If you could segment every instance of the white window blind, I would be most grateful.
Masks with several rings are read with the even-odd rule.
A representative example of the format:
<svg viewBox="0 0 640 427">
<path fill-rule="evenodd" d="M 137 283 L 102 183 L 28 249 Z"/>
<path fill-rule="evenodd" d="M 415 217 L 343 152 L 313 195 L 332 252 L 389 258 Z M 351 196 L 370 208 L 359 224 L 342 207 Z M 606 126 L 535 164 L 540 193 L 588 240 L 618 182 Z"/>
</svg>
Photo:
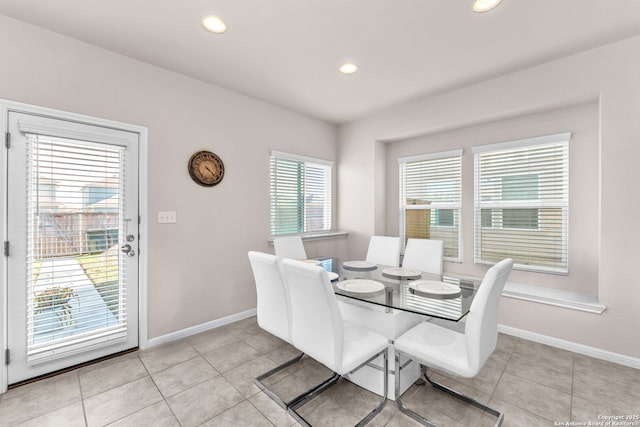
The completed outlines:
<svg viewBox="0 0 640 427">
<path fill-rule="evenodd" d="M 515 268 L 533 271 L 568 273 L 568 146 L 570 132 L 474 148 L 475 168 L 475 262 L 479 264 L 493 264 L 505 258 L 513 258 Z"/>
<path fill-rule="evenodd" d="M 331 184 L 332 162 L 273 151 L 271 155 L 270 162 L 271 218 L 271 235 L 331 231 Z"/>
<path fill-rule="evenodd" d="M 28 134 L 26 191 L 27 199 L 27 251 L 26 255 L 27 293 L 27 358 L 29 363 L 48 360 L 77 352 L 100 342 L 120 340 L 126 336 L 127 316 L 123 254 L 119 251 L 118 238 L 123 232 L 124 147 L 81 141 Z"/>
<path fill-rule="evenodd" d="M 456 150 L 421 156 L 399 158 L 400 186 L 401 231 L 404 243 L 409 238 L 419 238 L 440 240 L 444 241 L 444 259 L 460 261 L 460 225 L 461 203 L 461 162 L 462 150 Z"/>
</svg>

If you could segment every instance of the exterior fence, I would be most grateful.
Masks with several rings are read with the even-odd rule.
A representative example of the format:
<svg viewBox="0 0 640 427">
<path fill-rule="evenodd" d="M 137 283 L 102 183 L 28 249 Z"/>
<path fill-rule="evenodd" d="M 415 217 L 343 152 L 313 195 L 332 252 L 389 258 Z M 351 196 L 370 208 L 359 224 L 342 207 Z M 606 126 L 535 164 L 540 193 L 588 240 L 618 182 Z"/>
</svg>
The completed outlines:
<svg viewBox="0 0 640 427">
<path fill-rule="evenodd" d="M 119 217 L 118 212 L 42 212 L 34 217 L 34 233 L 31 243 L 33 252 L 37 257 L 42 258 L 68 256 L 82 254 L 101 253 L 118 242 Z"/>
</svg>

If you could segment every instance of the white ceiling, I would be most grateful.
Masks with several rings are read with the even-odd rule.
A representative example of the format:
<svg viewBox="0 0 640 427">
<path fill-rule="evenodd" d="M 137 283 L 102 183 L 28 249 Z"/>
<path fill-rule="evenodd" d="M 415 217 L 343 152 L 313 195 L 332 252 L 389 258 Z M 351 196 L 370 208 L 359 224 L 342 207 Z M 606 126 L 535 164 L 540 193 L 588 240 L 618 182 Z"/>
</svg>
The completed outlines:
<svg viewBox="0 0 640 427">
<path fill-rule="evenodd" d="M 480 14 L 471 11 L 472 0 L 0 0 L 0 13 L 146 62 L 333 123 L 343 123 L 396 103 L 423 95 L 433 94 L 510 72 L 607 43 L 640 34 L 640 0 L 505 0 L 493 11 Z M 219 15 L 228 23 L 228 31 L 221 35 L 210 34 L 200 26 L 200 18 L 209 14 Z M 338 73 L 339 64 L 347 60 L 357 63 L 361 69 L 355 75 L 345 76 Z"/>
</svg>

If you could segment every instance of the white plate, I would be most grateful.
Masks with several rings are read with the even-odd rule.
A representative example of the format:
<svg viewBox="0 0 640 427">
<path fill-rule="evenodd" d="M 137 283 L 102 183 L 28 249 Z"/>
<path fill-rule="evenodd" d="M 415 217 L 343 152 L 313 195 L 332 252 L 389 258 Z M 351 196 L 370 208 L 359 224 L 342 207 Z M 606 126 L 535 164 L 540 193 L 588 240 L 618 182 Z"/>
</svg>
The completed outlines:
<svg viewBox="0 0 640 427">
<path fill-rule="evenodd" d="M 333 272 L 328 272 L 328 276 L 331 282 L 339 278 L 339 275 L 337 273 Z"/>
<path fill-rule="evenodd" d="M 360 270 L 364 270 L 373 269 L 377 268 L 375 264 L 364 261 L 347 261 L 343 263 L 343 267 L 347 269 Z"/>
<path fill-rule="evenodd" d="M 384 291 L 385 287 L 382 283 L 373 280 L 363 279 L 352 279 L 338 282 L 336 285 L 340 290 L 350 293 L 354 294 L 363 295 L 363 296 L 367 294 L 372 295 Z"/>
<path fill-rule="evenodd" d="M 387 268 L 382 270 L 382 274 L 389 276 L 401 278 L 417 278 L 421 277 L 421 272 L 416 270 L 411 269 L 399 268 L 396 267 L 392 268 Z"/>
<path fill-rule="evenodd" d="M 416 294 L 439 298 L 457 298 L 461 293 L 460 287 L 452 284 L 438 281 L 428 280 L 417 280 L 410 283 L 409 286 Z"/>
</svg>

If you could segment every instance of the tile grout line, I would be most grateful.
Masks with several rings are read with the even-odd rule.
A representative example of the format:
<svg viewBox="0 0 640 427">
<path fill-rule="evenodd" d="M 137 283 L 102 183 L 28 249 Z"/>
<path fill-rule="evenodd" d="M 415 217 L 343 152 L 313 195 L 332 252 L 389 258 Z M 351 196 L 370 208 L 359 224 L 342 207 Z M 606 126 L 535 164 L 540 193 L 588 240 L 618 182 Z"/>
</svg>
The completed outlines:
<svg viewBox="0 0 640 427">
<path fill-rule="evenodd" d="M 545 419 L 551 423 L 555 422 L 554 421 L 532 412 L 527 409 L 517 405 L 511 402 L 505 402 L 529 414 Z M 546 385 L 530 379 L 517 375 L 517 373 L 509 373 L 509 375 L 512 375 L 520 379 L 533 382 L 535 384 L 550 388 L 556 390 Z M 518 343 L 514 349 L 510 354 L 509 361 L 511 361 L 513 354 L 517 352 L 518 348 L 519 348 L 521 339 L 518 337 Z M 506 371 L 508 365 L 508 361 L 504 371 Z"/>
<path fill-rule="evenodd" d="M 506 371 L 509 364 L 513 356 L 513 353 L 516 350 L 509 352 L 509 356 L 495 385 L 490 395 L 489 402 L 487 403 L 487 407 L 489 403 L 494 397 L 498 398 L 495 395 L 496 391 L 501 380 Z"/>
<path fill-rule="evenodd" d="M 208 419 L 198 425 L 202 425 L 207 422 L 215 418 L 236 407 L 244 402 L 247 402 L 253 406 L 259 413 L 265 417 L 269 423 L 273 425 L 273 423 L 257 408 L 251 403 L 249 399 L 255 395 L 250 396 L 249 398 L 245 397 L 237 387 L 227 379 L 223 372 L 217 370 L 207 359 L 203 353 L 202 353 L 190 343 L 185 339 L 184 341 L 210 366 L 217 372 L 219 376 L 223 378 L 243 399 L 241 401 Z M 238 340 L 233 342 L 226 344 L 207 353 L 206 354 L 216 351 L 240 342 L 244 343 L 251 347 L 248 343 L 245 342 L 243 338 L 240 337 L 231 331 L 226 328 L 221 329 L 229 333 L 234 336 Z M 232 368 L 233 369 L 248 363 L 250 363 L 253 361 L 248 361 Z M 173 414 L 173 411 L 167 401 L 167 403 Z M 175 414 L 174 412 L 174 416 L 178 419 Z M 179 420 L 178 423 L 182 426 Z M 253 334 L 249 336 L 253 336 Z"/>
<path fill-rule="evenodd" d="M 224 374 L 224 372 L 218 371 L 198 350 L 189 343 L 188 342 L 186 343 L 192 347 L 196 352 L 199 356 L 203 358 L 207 364 L 208 364 L 227 382 L 244 398 L 244 395 L 236 388 L 234 384 L 230 382 Z M 232 335 L 236 336 L 239 340 L 240 338 L 236 335 L 232 333 Z M 227 345 L 230 345 L 234 343 L 231 343 Z M 222 348 L 226 347 L 227 346 L 223 346 Z M 247 363 L 251 362 L 250 360 L 249 362 L 245 362 Z M 238 366 L 242 366 L 242 363 L 241 365 Z M 212 350 L 215 351 L 217 350 Z"/>
<path fill-rule="evenodd" d="M 87 413 L 85 405 L 85 401 L 83 389 L 81 380 L 80 379 L 80 374 L 79 369 L 77 373 L 78 384 L 80 392 L 80 399 L 82 407 L 84 420 L 84 425 L 88 427 L 89 426 Z"/>
<path fill-rule="evenodd" d="M 502 379 L 503 375 L 505 374 L 511 360 L 518 347 L 520 344 L 519 340 L 518 342 L 512 351 L 509 352 L 509 357 L 498 382 L 499 383 Z M 528 413 L 535 415 L 538 415 L 532 413 L 528 410 L 519 406 L 512 402 L 505 402 L 508 403 L 508 404 Z M 495 388 L 493 393 L 492 394 L 492 398 L 495 393 L 498 387 L 497 383 Z M 517 375 L 513 375 L 519 378 L 522 378 Z M 511 375 L 513 374 L 509 373 L 507 374 Z M 506 419 L 506 415 L 505 413 L 505 417 Z"/>
<path fill-rule="evenodd" d="M 131 413 L 109 422 L 106 426 L 112 425 L 112 424 L 138 413 L 160 402 L 160 400 L 150 404 Z M 147 375 L 160 395 L 164 399 L 163 393 L 161 393 L 152 377 L 147 368 L 137 354 L 136 355 L 140 362 L 147 373 Z M 141 377 L 124 383 L 118 386 L 113 387 L 95 395 L 96 396 L 103 393 L 125 385 L 130 384 L 134 382 L 144 378 L 145 377 Z M 87 420 L 86 426 L 90 427 Z M 83 408 L 84 406 L 84 397 L 83 399 Z M 89 396 L 89 398 L 93 397 L 93 396 Z"/>
<path fill-rule="evenodd" d="M 81 384 L 79 379 L 79 375 L 76 368 L 72 370 L 65 372 L 62 374 L 43 379 L 44 380 L 58 377 L 60 375 L 72 373 L 76 374 L 78 385 L 78 389 L 80 393 L 80 397 L 79 401 L 73 401 L 67 404 L 53 409 L 44 413 L 38 415 L 32 416 L 18 423 L 17 425 L 23 424 L 34 420 L 41 417 L 47 416 L 54 412 L 58 411 L 68 407 L 76 403 L 80 402 L 83 408 L 83 415 L 85 426 L 88 425 L 84 408 L 84 404 L 83 400 Z M 2 399 L 2 395 L 0 395 L 0 402 Z M 24 384 L 27 385 L 34 383 Z"/>
<path fill-rule="evenodd" d="M 229 382 L 223 372 L 219 372 L 232 386 L 239 394 L 243 396 L 244 400 L 253 406 L 270 424 L 275 425 L 268 416 L 253 404 L 250 399 L 254 397 L 259 394 L 262 394 L 266 396 L 266 394 L 261 390 L 249 397 L 245 397 L 231 382 Z M 239 336 L 231 330 L 228 330 L 228 332 L 237 337 L 239 341 L 252 348 L 260 354 L 260 350 L 255 348 L 245 341 L 245 339 L 260 334 L 261 330 L 254 334 L 249 334 L 247 337 L 243 338 Z M 267 356 L 272 352 L 283 346 L 281 345 L 275 349 L 265 354 L 261 354 L 259 357 L 263 356 L 272 362 L 277 363 Z M 236 366 L 229 370 L 229 371 L 245 364 L 253 362 L 251 360 Z M 287 426 L 293 426 L 297 422 L 294 420 L 295 421 Z M 284 410 L 286 416 L 289 416 L 288 411 Z M 283 378 L 275 383 L 277 383 L 285 379 Z"/>
<path fill-rule="evenodd" d="M 267 414 L 266 414 L 257 407 L 250 399 L 246 399 L 247 403 L 248 402 L 262 415 L 274 426 L 276 426 L 276 424 L 275 423 L 271 421 Z M 267 398 L 271 399 L 261 390 L 260 392 L 253 396 L 252 397 L 256 396 L 258 394 L 263 394 L 268 397 Z M 283 410 L 287 416 L 289 416 L 288 412 L 285 408 Z M 290 426 L 294 424 L 293 423 L 288 425 Z M 283 409 L 279 407 L 278 405 L 279 409 Z M 295 424 L 295 419 L 294 422 Z"/>
<path fill-rule="evenodd" d="M 230 382 L 224 374 L 224 372 L 218 371 L 208 359 L 196 348 L 185 340 L 185 342 L 195 350 L 198 355 L 218 373 L 224 380 L 228 382 L 231 387 L 243 398 L 243 400 L 219 413 L 204 421 L 200 425 L 212 420 L 228 411 L 229 411 L 243 403 L 246 402 L 253 406 L 271 425 L 276 425 L 271 420 L 250 401 L 250 398 L 262 392 L 262 390 L 247 398 L 237 388 L 234 384 Z M 234 336 L 238 340 L 224 345 L 205 354 L 208 354 L 238 343 L 243 343 L 248 346 L 259 352 L 259 351 L 245 341 L 246 340 L 227 328 L 221 330 L 223 330 Z M 227 371 L 229 371 L 245 364 L 251 363 L 254 360 L 252 360 L 233 367 Z M 249 335 L 249 337 L 259 334 L 259 333 Z"/>
<path fill-rule="evenodd" d="M 564 391 L 559 389 L 552 385 L 541 382 L 536 379 L 523 376 L 519 375 L 518 372 L 510 372 L 509 375 L 512 375 L 520 379 L 531 382 L 537 385 L 547 388 L 551 389 L 560 393 L 568 394 L 572 394 L 572 387 L 569 392 Z M 563 371 L 557 369 L 551 368 L 547 368 L 548 371 L 561 372 Z M 573 367 L 573 352 L 567 351 L 571 354 L 572 362 Z M 520 354 L 520 356 L 526 357 L 528 355 Z M 516 352 L 515 350 L 512 354 Z"/>
<path fill-rule="evenodd" d="M 121 384 L 107 388 L 95 394 L 85 397 L 89 399 L 102 393 L 107 392 L 124 385 L 129 384 L 138 380 L 143 377 L 128 380 Z M 97 371 L 101 369 L 107 368 L 120 363 L 125 363 L 126 359 L 121 361 L 110 364 L 88 371 L 87 373 L 93 372 Z M 74 369 L 78 372 L 79 381 L 81 373 L 80 370 L 85 367 L 81 367 Z M 142 364 L 146 372 L 146 368 L 143 362 L 138 358 L 141 364 Z M 83 395 L 83 401 L 85 398 Z"/>
<path fill-rule="evenodd" d="M 246 402 L 255 408 L 270 424 L 274 425 L 263 413 L 256 408 L 255 407 L 249 400 L 243 396 L 243 400 L 230 407 L 219 413 L 210 418 L 209 418 L 197 425 L 200 426 L 216 418 Z"/>
<path fill-rule="evenodd" d="M 152 375 L 149 371 L 147 367 L 144 363 L 140 357 L 141 363 L 146 371 L 154 385 L 162 397 L 163 401 L 168 408 L 178 424 L 178 425 L 182 427 L 182 424 L 176 413 L 174 411 L 164 394 L 161 391 Z M 185 340 L 182 340 L 193 349 L 194 349 L 199 356 L 199 354 L 195 348 Z M 196 357 L 186 360 L 188 361 L 193 359 Z M 161 372 L 165 369 L 158 371 Z M 170 367 L 164 368 L 169 369 Z M 175 366 L 177 365 L 172 365 Z"/>
<path fill-rule="evenodd" d="M 571 370 L 572 368 L 571 388 L 569 407 L 569 420 L 573 420 L 573 409 L 574 391 L 575 369 L 575 353 L 572 353 L 572 365 Z"/>
</svg>

